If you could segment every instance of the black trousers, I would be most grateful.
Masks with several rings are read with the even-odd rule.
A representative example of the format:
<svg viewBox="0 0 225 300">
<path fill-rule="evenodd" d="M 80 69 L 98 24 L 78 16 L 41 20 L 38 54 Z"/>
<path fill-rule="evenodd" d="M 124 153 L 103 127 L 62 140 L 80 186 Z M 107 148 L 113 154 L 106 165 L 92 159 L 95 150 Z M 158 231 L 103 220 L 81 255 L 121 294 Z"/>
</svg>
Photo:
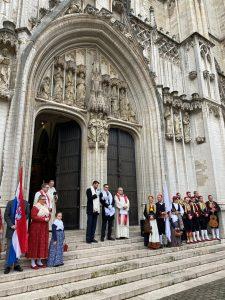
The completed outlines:
<svg viewBox="0 0 225 300">
<path fill-rule="evenodd" d="M 92 214 L 88 214 L 87 217 L 87 222 L 86 237 L 86 241 L 89 242 L 93 241 L 95 234 L 97 222 L 98 214 L 94 213 Z"/>
<path fill-rule="evenodd" d="M 105 238 L 105 234 L 107 225 L 108 223 L 108 233 L 107 235 L 108 239 L 111 238 L 113 224 L 114 218 L 114 216 L 103 216 L 102 221 L 101 236 L 102 240 L 103 239 Z"/>
</svg>

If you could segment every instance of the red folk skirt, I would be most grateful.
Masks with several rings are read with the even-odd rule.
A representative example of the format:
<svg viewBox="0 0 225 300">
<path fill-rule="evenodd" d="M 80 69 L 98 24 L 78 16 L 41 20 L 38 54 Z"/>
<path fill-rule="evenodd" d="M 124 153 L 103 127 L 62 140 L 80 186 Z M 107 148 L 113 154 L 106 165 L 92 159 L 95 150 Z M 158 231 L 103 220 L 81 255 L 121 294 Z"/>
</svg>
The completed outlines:
<svg viewBox="0 0 225 300">
<path fill-rule="evenodd" d="M 29 230 L 28 247 L 28 251 L 26 257 L 28 258 L 39 259 L 37 258 L 48 259 L 48 255 L 49 233 L 48 222 L 38 222 L 33 220 L 30 226 Z"/>
</svg>

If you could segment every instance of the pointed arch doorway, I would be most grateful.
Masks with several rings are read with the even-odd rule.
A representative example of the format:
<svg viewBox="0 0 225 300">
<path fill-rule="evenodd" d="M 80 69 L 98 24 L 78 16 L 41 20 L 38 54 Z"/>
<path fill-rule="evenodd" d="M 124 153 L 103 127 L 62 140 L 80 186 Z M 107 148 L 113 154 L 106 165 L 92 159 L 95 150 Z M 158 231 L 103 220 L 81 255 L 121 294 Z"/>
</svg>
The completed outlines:
<svg viewBox="0 0 225 300">
<path fill-rule="evenodd" d="M 138 209 L 137 190 L 136 175 L 135 152 L 135 145 L 133 137 L 127 132 L 123 130 L 116 128 L 111 128 L 109 132 L 109 139 L 107 159 L 107 176 L 111 191 L 115 194 L 119 186 L 123 187 L 124 191 L 127 195 L 130 201 L 130 225 L 138 225 Z"/>
<path fill-rule="evenodd" d="M 81 160 L 81 130 L 79 125 L 74 121 L 66 117 L 59 114 L 47 113 L 42 113 L 36 117 L 34 137 L 32 162 L 29 201 L 32 206 L 35 193 L 39 190 L 42 183 L 47 182 L 51 179 L 55 180 L 58 195 L 57 210 L 62 211 L 64 223 L 66 229 L 79 229 L 80 203 L 80 182 Z"/>
</svg>

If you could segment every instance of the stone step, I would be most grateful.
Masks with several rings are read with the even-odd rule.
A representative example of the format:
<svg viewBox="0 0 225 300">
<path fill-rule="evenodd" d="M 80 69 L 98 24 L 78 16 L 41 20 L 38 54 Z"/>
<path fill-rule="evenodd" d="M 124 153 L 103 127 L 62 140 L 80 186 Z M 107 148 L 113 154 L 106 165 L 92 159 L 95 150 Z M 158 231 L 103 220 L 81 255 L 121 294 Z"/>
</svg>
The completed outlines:
<svg viewBox="0 0 225 300">
<path fill-rule="evenodd" d="M 200 247 L 195 249 L 189 248 L 183 248 L 182 251 L 168 251 L 175 248 L 168 248 L 166 252 L 162 253 L 158 253 L 147 250 L 143 251 L 134 255 L 124 253 L 121 255 L 113 257 L 111 255 L 107 255 L 94 260 L 86 259 L 80 259 L 73 261 L 65 262 L 64 266 L 53 268 L 40 269 L 34 272 L 32 269 L 25 269 L 25 271 L 21 273 L 12 272 L 7 275 L 0 274 L 0 283 L 7 282 L 22 280 L 29 278 L 43 276 L 51 274 L 60 273 L 64 273 L 68 271 L 76 270 L 86 268 L 103 266 L 108 269 L 113 265 L 114 268 L 120 266 L 125 262 L 124 272 L 128 267 L 131 271 L 132 267 L 137 268 L 137 264 L 140 267 L 155 265 L 159 264 L 173 261 L 184 258 L 188 258 L 194 256 L 198 256 L 217 252 L 217 253 L 224 250 L 224 244 L 218 244 L 205 247 Z M 149 259 L 149 257 L 152 258 L 154 259 Z"/>
<path fill-rule="evenodd" d="M 215 249 L 223 249 L 223 246 L 217 241 L 210 241 L 212 242 L 199 243 L 188 245 L 186 244 L 181 247 L 177 248 L 164 248 L 153 251 L 147 249 L 139 250 L 122 251 L 116 255 L 112 255 L 108 253 L 108 249 L 106 247 L 106 254 L 99 256 L 95 256 L 95 251 L 93 254 L 94 260 L 89 258 L 81 258 L 74 260 L 73 255 L 72 257 L 68 256 L 64 266 L 57 268 L 55 268 L 50 272 L 50 267 L 44 270 L 42 269 L 35 272 L 36 273 L 41 272 L 48 272 L 44 274 L 56 272 L 60 271 L 73 270 L 75 269 L 89 267 L 118 262 L 147 257 L 161 256 L 161 254 L 177 252 L 181 252 L 192 249 L 193 252 L 200 248 L 205 248 L 209 247 L 210 249 L 216 247 Z M 32 277 L 34 273 L 33 270 L 30 270 L 30 261 L 26 259 L 22 259 L 22 265 L 24 269 L 27 269 L 26 272 L 20 273 L 21 274 L 11 273 L 7 275 L 0 276 L 0 282 L 7 281 L 7 276 L 23 276 L 20 278 L 27 278 L 30 276 Z M 1 267 L 3 270 L 3 263 Z M 65 253 L 64 256 L 69 254 Z"/>
<path fill-rule="evenodd" d="M 201 288 L 202 285 L 212 284 L 214 281 L 223 280 L 225 277 L 225 270 L 221 270 L 223 271 L 214 272 L 216 273 L 206 275 L 193 279 L 191 279 L 187 281 L 179 283 L 155 290 L 154 291 L 143 294 L 128 299 L 133 300 L 150 300 L 148 299 L 154 300 L 165 299 L 165 297 L 168 297 L 172 295 L 177 297 L 176 298 L 176 299 L 180 299 L 180 295 L 176 294 L 180 292 L 184 292 L 188 295 L 190 290 L 197 287 Z M 206 299 L 212 299 L 216 300 L 215 295 L 213 298 L 208 295 L 208 290 L 207 292 L 207 297 L 205 293 L 201 296 L 205 296 Z M 217 299 L 218 300 L 224 299 L 224 293 L 221 293 L 221 298 Z M 190 295 L 188 299 L 193 299 Z"/>
<path fill-rule="evenodd" d="M 219 261 L 215 262 L 210 262 L 206 264 L 199 266 L 192 266 L 188 268 L 184 267 L 182 270 L 176 271 L 175 269 L 165 274 L 152 277 L 150 281 L 149 278 L 136 281 L 135 284 L 131 283 L 123 284 L 109 288 L 103 289 L 99 291 L 91 293 L 86 294 L 81 296 L 71 295 L 74 291 L 71 291 L 72 287 L 70 285 L 64 293 L 64 299 L 69 295 L 69 300 L 119 300 L 125 299 L 140 300 L 154 300 L 163 298 L 167 295 L 164 293 L 165 287 L 173 286 L 175 292 L 175 284 L 185 282 L 184 287 L 185 292 L 186 290 L 186 281 L 188 282 L 193 279 L 208 275 L 212 278 L 212 274 L 215 274 L 222 271 L 224 276 L 225 272 L 225 261 Z M 159 296 L 161 293 L 161 297 L 157 298 L 151 297 L 155 290 Z M 41 298 L 34 298 L 37 299 L 51 299 L 47 297 L 43 297 Z M 142 298 L 141 294 L 145 293 L 146 297 Z"/>
<path fill-rule="evenodd" d="M 148 267 L 144 266 L 147 260 L 136 260 L 132 266 L 132 270 L 125 270 L 126 262 L 124 263 L 105 267 L 92 268 L 64 273 L 62 277 L 60 273 L 58 274 L 43 276 L 25 281 L 14 281 L 13 285 L 14 285 L 18 288 L 14 290 L 12 288 L 12 282 L 3 284 L 1 284 L 1 296 L 14 295 L 8 298 L 11 299 L 23 300 L 28 299 L 57 299 L 68 298 L 72 296 L 76 296 L 111 287 L 123 284 L 127 284 L 133 282 L 140 280 L 164 274 L 182 270 L 193 267 L 197 265 L 210 264 L 211 262 L 225 259 L 225 251 L 221 251 L 216 254 L 212 253 L 193 257 L 183 258 L 181 254 L 175 261 L 164 263 L 159 260 L 159 266 L 152 265 Z M 24 293 L 16 296 L 15 293 Z M 128 267 L 131 265 L 127 262 Z M 97 278 L 101 275 L 101 279 Z"/>
</svg>

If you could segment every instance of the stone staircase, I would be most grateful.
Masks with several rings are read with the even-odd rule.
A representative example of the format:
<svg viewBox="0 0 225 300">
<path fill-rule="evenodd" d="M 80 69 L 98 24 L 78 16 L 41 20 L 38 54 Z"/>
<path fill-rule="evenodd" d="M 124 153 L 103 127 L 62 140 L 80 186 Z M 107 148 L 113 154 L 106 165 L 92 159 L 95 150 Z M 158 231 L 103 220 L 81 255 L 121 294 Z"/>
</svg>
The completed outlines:
<svg viewBox="0 0 225 300">
<path fill-rule="evenodd" d="M 69 250 L 65 255 L 65 263 L 62 267 L 41 269 L 36 271 L 29 269 L 29 262 L 24 259 L 22 265 L 25 270 L 21 273 L 12 272 L 8 275 L 0 274 L 0 298 L 5 299 L 25 300 L 42 299 L 67 299 L 100 300 L 107 299 L 114 300 L 131 298 L 136 300 L 139 295 L 145 294 L 145 299 L 150 299 L 152 293 L 159 289 L 168 287 L 172 285 L 203 276 L 225 270 L 225 251 L 224 244 L 218 241 L 203 242 L 191 245 L 184 245 L 179 248 L 168 248 L 160 249 L 155 251 L 144 248 L 143 244 L 143 240 L 139 232 L 139 227 L 133 227 L 131 230 L 131 238 L 126 240 L 107 241 L 89 245 L 84 242 L 84 232 L 80 231 L 66 232 L 66 239 L 69 246 Z M 0 268 L 3 269 L 3 261 L 0 261 Z"/>
</svg>

